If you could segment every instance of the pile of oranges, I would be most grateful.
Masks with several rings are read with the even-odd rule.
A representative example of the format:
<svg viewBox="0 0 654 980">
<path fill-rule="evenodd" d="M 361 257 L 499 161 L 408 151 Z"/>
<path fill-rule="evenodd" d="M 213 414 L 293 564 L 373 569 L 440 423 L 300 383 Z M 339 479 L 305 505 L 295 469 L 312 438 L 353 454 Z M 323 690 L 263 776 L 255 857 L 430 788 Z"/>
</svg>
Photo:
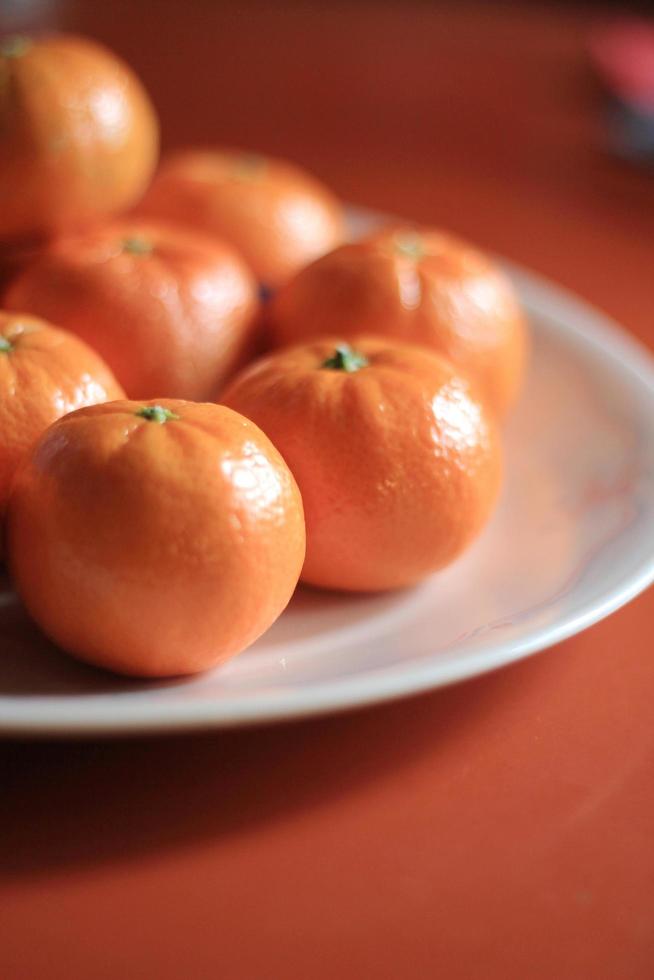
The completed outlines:
<svg viewBox="0 0 654 980">
<path fill-rule="evenodd" d="M 133 72 L 109 51 L 84 38 L 0 39 L 0 486 L 3 554 L 16 587 L 33 619 L 62 649 L 87 662 L 129 675 L 159 677 L 202 671 L 244 650 L 279 617 L 300 579 L 312 587 L 359 592 L 407 587 L 454 560 L 485 525 L 498 496 L 502 472 L 499 425 L 517 397 L 528 347 L 524 317 L 508 281 L 484 254 L 442 230 L 392 226 L 360 241 L 347 243 L 343 206 L 321 183 L 284 161 L 223 149 L 189 149 L 158 163 L 158 123 L 151 101 Z"/>
</svg>

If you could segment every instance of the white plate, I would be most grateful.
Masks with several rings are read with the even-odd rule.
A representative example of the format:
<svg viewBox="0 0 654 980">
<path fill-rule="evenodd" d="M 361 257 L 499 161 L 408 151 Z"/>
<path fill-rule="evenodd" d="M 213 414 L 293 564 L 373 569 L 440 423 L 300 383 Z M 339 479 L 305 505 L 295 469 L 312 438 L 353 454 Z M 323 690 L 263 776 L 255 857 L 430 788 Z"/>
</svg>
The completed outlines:
<svg viewBox="0 0 654 980">
<path fill-rule="evenodd" d="M 507 428 L 507 480 L 499 509 L 485 533 L 457 563 L 413 590 L 380 596 L 348 597 L 301 589 L 279 621 L 256 645 L 222 668 L 193 679 L 153 683 L 129 682 L 80 665 L 59 653 L 31 627 L 6 582 L 0 585 L 0 732 L 30 735 L 139 732 L 230 726 L 302 716 L 376 702 L 449 684 L 515 661 L 550 646 L 602 619 L 644 589 L 654 578 L 654 366 L 649 354 L 598 312 L 530 273 L 507 267 L 530 317 L 534 343 L 530 376 L 523 397 Z"/>
</svg>

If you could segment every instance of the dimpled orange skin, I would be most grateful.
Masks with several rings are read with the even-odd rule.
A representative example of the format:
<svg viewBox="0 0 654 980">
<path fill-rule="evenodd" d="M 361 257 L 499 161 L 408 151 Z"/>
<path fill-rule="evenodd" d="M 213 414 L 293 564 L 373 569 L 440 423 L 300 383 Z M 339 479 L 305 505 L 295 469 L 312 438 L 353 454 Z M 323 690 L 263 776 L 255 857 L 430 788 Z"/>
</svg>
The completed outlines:
<svg viewBox="0 0 654 980">
<path fill-rule="evenodd" d="M 8 551 L 10 568 L 19 593 L 37 624 L 63 649 L 82 660 L 130 676 L 161 677 L 195 673 L 221 663 L 249 645 L 277 619 L 293 593 L 304 557 L 305 535 L 301 499 L 293 477 L 276 449 L 255 425 L 226 407 L 172 400 L 151 403 L 121 401 L 76 412 L 50 427 L 17 477 L 8 512 Z M 159 420 L 137 414 L 145 407 L 159 414 Z M 178 417 L 160 419 L 162 411 Z"/>
<path fill-rule="evenodd" d="M 30 310 L 55 322 L 84 339 L 104 357 L 131 398 L 170 397 L 204 400 L 214 397 L 225 380 L 246 359 L 252 340 L 258 303 L 256 282 L 240 257 L 230 246 L 202 235 L 158 222 L 124 218 L 81 234 L 56 240 L 16 278 L 5 295 L 5 305 L 10 309 Z"/>
<path fill-rule="evenodd" d="M 62 415 L 84 406 L 124 397 L 124 392 L 102 359 L 83 342 L 39 319 L 14 313 L 0 312 L 0 519 L 4 514 L 14 473 L 43 431 Z"/>
<path fill-rule="evenodd" d="M 131 206 L 143 193 L 154 171 L 158 157 L 159 136 L 156 115 L 145 90 L 130 69 L 112 53 L 96 43 L 78 36 L 57 35 L 41 38 L 8 37 L 0 40 L 0 236 L 4 240 L 41 238 L 70 229 Z"/>
<path fill-rule="evenodd" d="M 502 418 L 516 399 L 524 375 L 527 347 L 527 329 L 523 314 L 508 278 L 481 252 L 444 231 L 395 228 L 339 248 L 304 269 L 274 297 L 268 309 L 268 326 L 275 345 L 285 345 L 322 335 L 336 334 L 346 338 L 358 333 L 370 333 L 407 342 L 422 344 L 446 356 L 470 377 L 493 411 Z"/>
<path fill-rule="evenodd" d="M 307 263 L 339 244 L 344 239 L 344 219 L 342 205 L 320 182 L 297 166 L 282 160 L 258 156 L 234 150 L 183 150 L 165 160 L 138 209 L 139 213 L 173 220 L 210 233 L 231 242 L 242 254 L 260 281 L 270 287 L 278 286 Z"/>
<path fill-rule="evenodd" d="M 323 366 L 335 353 L 339 340 L 323 339 L 270 354 L 245 370 L 226 390 L 223 401 L 262 426 L 288 463 L 302 492 L 307 530 L 307 556 L 301 578 L 307 583 L 325 588 L 359 591 L 387 590 L 411 584 L 455 559 L 485 524 L 497 497 L 501 476 L 501 452 L 494 423 L 451 364 L 433 352 L 376 338 L 354 338 L 350 346 L 369 363 L 351 372 Z"/>
</svg>

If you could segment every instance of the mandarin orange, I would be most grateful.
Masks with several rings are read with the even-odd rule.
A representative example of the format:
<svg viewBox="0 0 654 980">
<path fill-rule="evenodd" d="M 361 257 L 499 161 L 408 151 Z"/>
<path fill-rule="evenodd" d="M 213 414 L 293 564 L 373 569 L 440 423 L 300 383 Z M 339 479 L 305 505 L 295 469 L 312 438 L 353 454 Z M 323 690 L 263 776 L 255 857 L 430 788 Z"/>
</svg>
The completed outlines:
<svg viewBox="0 0 654 980">
<path fill-rule="evenodd" d="M 251 344 L 257 308 L 256 284 L 249 270 L 231 246 L 175 226 L 135 219 L 120 219 L 81 234 L 57 239 L 18 275 L 5 294 L 5 305 L 11 309 L 28 310 L 50 319 L 84 339 L 104 357 L 131 398 L 177 397 L 203 401 L 215 395 L 221 384 L 244 358 Z"/>
<path fill-rule="evenodd" d="M 79 339 L 37 318 L 14 313 L 0 312 L 0 519 L 3 517 L 13 478 L 16 470 L 43 431 L 60 416 L 84 406 L 124 397 L 124 392 L 102 359 Z"/>
<path fill-rule="evenodd" d="M 172 220 L 208 232 L 228 241 L 238 248 L 260 281 L 268 287 L 276 287 L 308 262 L 339 244 L 344 238 L 343 208 L 335 197 L 318 181 L 299 167 L 286 161 L 230 150 L 183 150 L 165 160 L 145 197 L 138 207 L 139 213 Z"/>
<path fill-rule="evenodd" d="M 380 338 L 356 338 L 350 346 L 337 340 L 321 339 L 271 354 L 250 366 L 230 384 L 223 397 L 224 402 L 260 425 L 284 456 L 298 483 L 303 498 L 307 531 L 307 554 L 301 578 L 311 585 L 344 590 L 384 590 L 411 584 L 456 558 L 484 525 L 496 500 L 501 477 L 501 452 L 493 420 L 453 366 L 438 354 Z"/>
<path fill-rule="evenodd" d="M 131 206 L 145 190 L 155 168 L 158 155 L 158 122 L 149 98 L 131 69 L 105 48 L 85 38 L 63 35 L 38 38 L 11 36 L 0 41 L 0 236 L 5 241 L 49 237 Z"/>
<path fill-rule="evenodd" d="M 305 552 L 305 533 L 301 501 L 295 481 L 279 453 L 256 425 L 226 407 L 165 399 L 159 403 L 120 401 L 72 413 L 49 428 L 17 475 L 8 511 L 8 549 L 10 570 L 29 612 L 47 635 L 68 652 L 89 663 L 129 675 L 160 677 L 198 672 L 226 660 L 252 643 L 278 616 L 293 594 Z"/>
</svg>

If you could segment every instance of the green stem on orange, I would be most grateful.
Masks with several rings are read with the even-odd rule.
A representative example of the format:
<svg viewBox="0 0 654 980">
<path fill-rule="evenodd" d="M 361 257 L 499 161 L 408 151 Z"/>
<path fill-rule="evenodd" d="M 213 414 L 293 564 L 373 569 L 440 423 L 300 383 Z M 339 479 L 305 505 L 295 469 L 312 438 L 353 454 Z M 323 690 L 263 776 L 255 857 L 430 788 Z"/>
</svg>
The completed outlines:
<svg viewBox="0 0 654 980">
<path fill-rule="evenodd" d="M 13 348 L 11 342 L 4 337 L 0 336 L 0 353 L 6 353 L 10 352 Z"/>
<path fill-rule="evenodd" d="M 10 35 L 0 41 L 0 56 L 8 58 L 14 58 L 23 56 L 31 47 L 33 42 L 30 38 L 24 35 Z"/>
<path fill-rule="evenodd" d="M 144 255 L 149 254 L 153 251 L 153 247 L 152 243 L 145 239 L 137 236 L 125 238 L 121 243 L 122 252 L 123 251 L 133 255 Z"/>
<path fill-rule="evenodd" d="M 402 233 L 395 236 L 395 248 L 401 254 L 407 257 L 415 260 L 419 260 L 423 258 L 425 254 L 424 244 L 421 237 L 418 233 Z"/>
<path fill-rule="evenodd" d="M 140 417 L 152 422 L 160 424 L 173 420 L 179 420 L 180 416 L 166 408 L 158 405 L 152 406 L 145 406 L 139 409 L 135 414 Z"/>
<path fill-rule="evenodd" d="M 321 367 L 327 369 L 343 371 L 347 373 L 353 373 L 368 365 L 368 361 L 366 357 L 360 353 L 354 350 L 346 343 L 336 345 L 334 354 L 323 362 Z"/>
<path fill-rule="evenodd" d="M 242 154 L 234 160 L 233 171 L 234 176 L 241 179 L 250 179 L 260 176 L 264 168 L 266 161 L 265 157 L 254 153 L 250 154 Z"/>
</svg>

